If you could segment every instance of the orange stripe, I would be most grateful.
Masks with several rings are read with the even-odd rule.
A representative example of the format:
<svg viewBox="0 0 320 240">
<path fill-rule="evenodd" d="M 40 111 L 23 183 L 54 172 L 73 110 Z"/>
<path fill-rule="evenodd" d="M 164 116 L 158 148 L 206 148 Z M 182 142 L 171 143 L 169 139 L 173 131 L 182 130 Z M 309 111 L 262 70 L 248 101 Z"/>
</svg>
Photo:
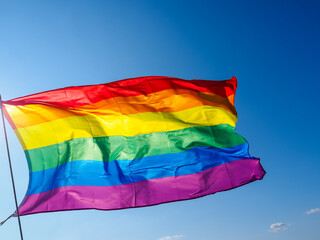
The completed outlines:
<svg viewBox="0 0 320 240">
<path fill-rule="evenodd" d="M 234 95 L 227 97 L 223 97 L 211 93 L 197 92 L 192 90 L 178 89 L 177 90 L 171 89 L 146 95 L 133 96 L 129 97 L 117 97 L 109 99 L 106 99 L 96 103 L 75 108 L 60 108 L 47 105 L 33 104 L 21 106 L 13 105 L 5 105 L 6 108 L 11 117 L 14 121 L 16 128 L 22 128 L 43 123 L 52 121 L 63 118 L 75 116 L 93 115 L 127 115 L 148 112 L 176 112 L 204 105 L 219 107 L 224 109 L 235 115 L 237 114 L 233 104 Z"/>
</svg>

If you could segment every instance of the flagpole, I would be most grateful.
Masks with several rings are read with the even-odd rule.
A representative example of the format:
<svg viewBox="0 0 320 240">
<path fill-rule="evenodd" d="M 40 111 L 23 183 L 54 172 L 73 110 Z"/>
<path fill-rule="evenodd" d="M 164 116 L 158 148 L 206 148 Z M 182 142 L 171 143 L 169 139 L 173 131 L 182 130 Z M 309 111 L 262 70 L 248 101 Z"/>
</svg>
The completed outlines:
<svg viewBox="0 0 320 240">
<path fill-rule="evenodd" d="M 14 180 L 12 167 L 9 148 L 8 142 L 6 129 L 4 117 L 2 101 L 1 94 L 0 96 L 0 102 L 1 110 L 2 120 L 4 132 L 6 144 L 7 152 L 8 156 L 8 160 L 10 169 L 12 185 L 14 194 L 15 203 L 16 207 L 16 211 L 18 219 L 19 227 L 20 232 L 21 240 L 23 240 L 23 236 L 21 224 L 19 210 L 17 200 L 15 185 Z"/>
</svg>

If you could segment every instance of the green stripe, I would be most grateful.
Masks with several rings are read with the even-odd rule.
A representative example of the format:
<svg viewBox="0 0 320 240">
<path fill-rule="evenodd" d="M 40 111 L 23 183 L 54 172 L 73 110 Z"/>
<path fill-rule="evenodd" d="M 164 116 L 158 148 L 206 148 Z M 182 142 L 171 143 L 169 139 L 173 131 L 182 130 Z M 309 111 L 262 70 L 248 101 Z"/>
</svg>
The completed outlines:
<svg viewBox="0 0 320 240">
<path fill-rule="evenodd" d="M 70 140 L 57 144 L 35 149 L 27 150 L 25 152 L 28 162 L 30 172 L 40 171 L 58 166 L 67 162 L 79 160 L 114 161 L 115 160 L 131 160 L 148 156 L 158 155 L 168 153 L 178 153 L 195 147 L 204 146 L 220 148 L 224 148 L 233 147 L 246 142 L 244 138 L 234 132 L 235 128 L 227 124 L 199 127 L 194 127 L 173 131 L 144 134 L 131 137 L 117 136 L 89 138 L 78 138 Z"/>
</svg>

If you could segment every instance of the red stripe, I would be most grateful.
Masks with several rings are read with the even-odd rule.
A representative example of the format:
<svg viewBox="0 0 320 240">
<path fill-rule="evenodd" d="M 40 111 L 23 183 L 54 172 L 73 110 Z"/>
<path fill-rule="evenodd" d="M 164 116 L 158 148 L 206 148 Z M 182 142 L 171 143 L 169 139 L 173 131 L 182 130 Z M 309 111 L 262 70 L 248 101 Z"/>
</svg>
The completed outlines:
<svg viewBox="0 0 320 240">
<path fill-rule="evenodd" d="M 188 89 L 203 92 L 210 92 L 225 97 L 235 94 L 235 91 L 237 82 L 235 77 L 233 77 L 229 80 L 220 81 L 200 80 L 185 80 L 176 78 L 152 76 L 150 77 L 142 77 L 123 80 L 104 84 L 63 88 L 34 94 L 14 99 L 8 101 L 4 101 L 5 104 L 16 105 L 39 104 L 49 105 L 59 107 L 77 107 L 98 102 L 104 99 L 109 99 L 113 97 L 127 97 L 132 96 L 145 95 L 169 89 Z"/>
</svg>

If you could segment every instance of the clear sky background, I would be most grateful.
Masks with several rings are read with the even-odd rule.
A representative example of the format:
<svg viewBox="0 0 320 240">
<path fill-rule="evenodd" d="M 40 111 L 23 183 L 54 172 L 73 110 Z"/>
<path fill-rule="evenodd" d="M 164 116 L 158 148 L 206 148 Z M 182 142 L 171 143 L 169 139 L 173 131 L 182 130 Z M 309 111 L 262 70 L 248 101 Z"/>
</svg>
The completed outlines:
<svg viewBox="0 0 320 240">
<path fill-rule="evenodd" d="M 228 79 L 235 75 L 238 79 L 236 105 L 239 116 L 237 132 L 246 138 L 250 144 L 250 154 L 261 158 L 261 162 L 267 173 L 264 179 L 232 190 L 192 200 L 165 204 L 144 208 L 110 211 L 87 210 L 38 214 L 21 217 L 25 240 L 83 240 L 92 239 L 125 240 L 289 240 L 320 240 L 320 211 L 308 214 L 308 210 L 320 208 L 320 149 L 319 104 L 320 30 L 320 1 L 227 1 L 183 0 L 87 1 L 78 0 L 58 1 L 0 1 L 0 92 L 5 100 L 43 91 L 74 85 L 98 84 L 133 77 L 154 75 L 214 80 Z M 14 203 L 2 129 L 0 131 L 0 220 L 4 219 L 14 211 Z M 21 147 L 12 130 L 7 124 L 18 195 L 18 202 L 22 200 L 27 188 L 28 178 L 27 164 Z M 15 217 L 0 228 L 0 239 L 19 240 L 18 226 Z"/>
</svg>

